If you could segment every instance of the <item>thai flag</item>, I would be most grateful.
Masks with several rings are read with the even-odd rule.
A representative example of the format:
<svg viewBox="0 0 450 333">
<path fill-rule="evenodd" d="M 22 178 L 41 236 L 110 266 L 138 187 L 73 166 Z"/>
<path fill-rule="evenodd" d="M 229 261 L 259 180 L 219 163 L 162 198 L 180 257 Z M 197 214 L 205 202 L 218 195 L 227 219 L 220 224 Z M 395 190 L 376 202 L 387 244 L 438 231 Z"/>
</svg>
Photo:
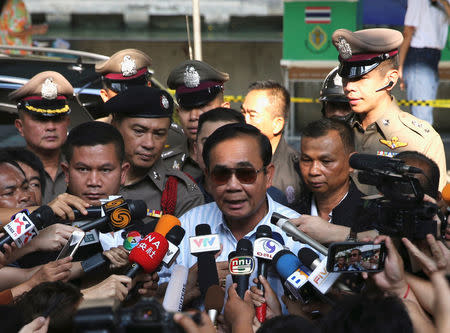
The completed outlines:
<svg viewBox="0 0 450 333">
<path fill-rule="evenodd" d="M 306 7 L 305 10 L 305 23 L 308 24 L 327 24 L 331 23 L 331 7 Z"/>
</svg>

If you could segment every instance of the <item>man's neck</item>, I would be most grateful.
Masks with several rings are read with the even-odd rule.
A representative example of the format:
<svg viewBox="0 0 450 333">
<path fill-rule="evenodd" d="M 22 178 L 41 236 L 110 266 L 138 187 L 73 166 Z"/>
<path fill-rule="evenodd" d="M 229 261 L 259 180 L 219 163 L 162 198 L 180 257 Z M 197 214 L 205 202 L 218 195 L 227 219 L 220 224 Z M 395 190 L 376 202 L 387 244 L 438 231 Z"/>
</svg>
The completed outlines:
<svg viewBox="0 0 450 333">
<path fill-rule="evenodd" d="M 314 194 L 314 198 L 317 206 L 318 215 L 328 221 L 329 216 L 332 211 L 342 200 L 349 191 L 349 181 L 347 181 L 346 185 L 335 191 L 331 193 L 320 193 Z"/>
<path fill-rule="evenodd" d="M 270 141 L 272 148 L 272 155 L 274 155 L 279 143 L 280 143 L 282 135 L 276 135 L 278 136 L 274 136 Z"/>
<path fill-rule="evenodd" d="M 125 182 L 125 186 L 131 185 L 136 183 L 143 179 L 148 173 L 150 169 L 148 168 L 138 168 L 131 166 L 127 173 Z"/>
<path fill-rule="evenodd" d="M 238 241 L 241 239 L 255 228 L 268 212 L 268 204 L 266 200 L 264 204 L 266 208 L 260 213 L 253 216 L 241 219 L 235 219 L 225 218 L 228 226 L 234 236 Z"/>
<path fill-rule="evenodd" d="M 61 153 L 61 149 L 51 150 L 41 150 L 33 149 L 32 147 L 28 146 L 27 147 L 28 149 L 38 156 L 42 163 L 44 167 L 44 169 L 53 180 L 55 180 L 59 166 L 60 162 Z"/>
<path fill-rule="evenodd" d="M 366 130 L 368 126 L 376 122 L 384 113 L 389 107 L 392 102 L 392 99 L 390 95 L 386 95 L 383 97 L 381 97 L 379 102 L 375 108 L 371 110 L 366 113 L 360 114 L 360 117 L 362 121 L 362 126 L 364 130 Z"/>
</svg>

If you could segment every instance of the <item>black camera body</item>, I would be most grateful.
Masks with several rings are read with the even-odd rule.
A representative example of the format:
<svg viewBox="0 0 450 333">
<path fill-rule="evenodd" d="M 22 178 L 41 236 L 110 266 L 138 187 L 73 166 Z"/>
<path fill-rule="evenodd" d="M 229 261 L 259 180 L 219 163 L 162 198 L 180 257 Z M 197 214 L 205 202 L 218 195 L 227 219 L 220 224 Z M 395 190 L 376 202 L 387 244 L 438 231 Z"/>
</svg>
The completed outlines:
<svg viewBox="0 0 450 333">
<path fill-rule="evenodd" d="M 74 324 L 75 332 L 84 333 L 102 333 L 155 332 L 157 333 L 184 332 L 173 320 L 173 314 L 167 312 L 157 300 L 153 298 L 144 298 L 131 307 L 114 309 L 114 306 L 107 304 L 99 304 L 99 306 L 89 307 L 84 307 L 78 310 L 74 318 Z"/>
</svg>

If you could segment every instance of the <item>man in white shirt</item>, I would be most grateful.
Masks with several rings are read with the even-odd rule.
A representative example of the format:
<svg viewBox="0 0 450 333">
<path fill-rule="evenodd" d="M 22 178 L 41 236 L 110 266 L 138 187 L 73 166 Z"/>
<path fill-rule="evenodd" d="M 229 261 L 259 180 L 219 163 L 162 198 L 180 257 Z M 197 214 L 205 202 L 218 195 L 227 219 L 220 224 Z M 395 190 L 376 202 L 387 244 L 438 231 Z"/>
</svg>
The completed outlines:
<svg viewBox="0 0 450 333">
<path fill-rule="evenodd" d="M 436 98 L 439 81 L 438 64 L 441 56 L 441 51 L 445 46 L 447 39 L 450 11 L 450 0 L 408 0 L 408 5 L 404 23 L 404 41 L 399 51 L 399 67 L 400 77 L 403 79 L 406 86 L 407 98 L 410 100 L 433 100 Z M 433 108 L 430 106 L 412 106 L 411 108 L 413 115 L 430 123 L 433 124 Z M 402 90 L 405 86 L 401 84 Z"/>
</svg>

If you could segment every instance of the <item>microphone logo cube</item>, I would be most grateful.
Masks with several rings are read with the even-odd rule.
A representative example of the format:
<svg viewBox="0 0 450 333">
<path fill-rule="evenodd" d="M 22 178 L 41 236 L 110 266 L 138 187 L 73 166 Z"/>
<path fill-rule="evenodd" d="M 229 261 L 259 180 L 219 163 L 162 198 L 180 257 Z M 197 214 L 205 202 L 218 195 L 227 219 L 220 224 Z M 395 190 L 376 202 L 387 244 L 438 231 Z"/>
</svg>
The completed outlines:
<svg viewBox="0 0 450 333">
<path fill-rule="evenodd" d="M 288 278 L 287 281 L 294 287 L 298 289 L 299 288 L 303 286 L 308 280 L 308 275 L 304 272 L 300 270 L 297 270 L 291 274 Z"/>
<path fill-rule="evenodd" d="M 232 275 L 247 275 L 251 274 L 254 270 L 255 266 L 255 261 L 253 257 L 247 256 L 240 256 L 238 257 L 232 258 L 229 263 L 229 270 Z"/>
<path fill-rule="evenodd" d="M 4 227 L 5 230 L 13 240 L 15 240 L 35 228 L 35 227 L 32 221 L 31 221 L 26 213 L 20 212 L 15 215 L 13 220 Z"/>
<path fill-rule="evenodd" d="M 129 234 L 128 232 L 124 241 L 123 245 L 126 250 L 130 251 L 140 242 L 141 238 L 141 236 L 139 232 L 135 231 L 130 231 Z"/>
<path fill-rule="evenodd" d="M 189 240 L 190 250 L 191 254 L 194 254 L 208 252 L 216 252 L 220 250 L 220 242 L 219 235 L 217 234 L 208 234 L 210 235 L 206 235 L 190 237 Z"/>
<path fill-rule="evenodd" d="M 275 254 L 278 252 L 283 249 L 283 247 L 279 242 L 275 240 L 270 238 L 263 237 L 261 238 L 257 238 L 254 243 L 253 251 L 253 255 L 256 257 L 264 259 L 272 260 Z"/>
</svg>

